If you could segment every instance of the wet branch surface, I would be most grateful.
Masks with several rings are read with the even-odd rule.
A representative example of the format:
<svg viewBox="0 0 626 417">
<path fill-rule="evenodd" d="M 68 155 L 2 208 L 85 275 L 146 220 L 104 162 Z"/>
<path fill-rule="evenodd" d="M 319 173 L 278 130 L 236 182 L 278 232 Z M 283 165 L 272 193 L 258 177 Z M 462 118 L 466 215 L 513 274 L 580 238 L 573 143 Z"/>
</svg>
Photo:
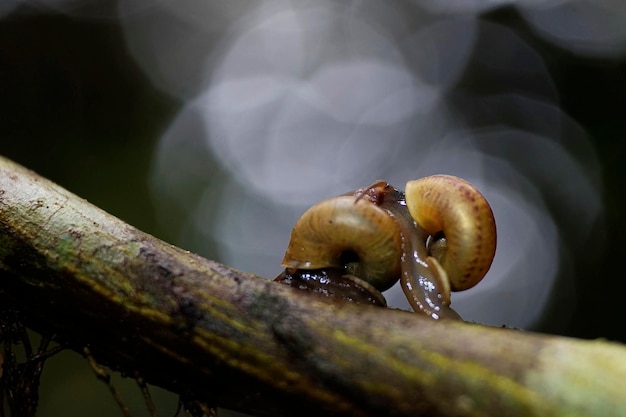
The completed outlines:
<svg viewBox="0 0 626 417">
<path fill-rule="evenodd" d="M 436 322 L 412 313 L 364 305 L 338 303 L 229 268 L 173 246 L 137 230 L 69 192 L 6 159 L 0 158 L 0 304 L 18 309 L 27 325 L 81 352 L 87 346 L 98 361 L 128 375 L 141 375 L 145 381 L 205 402 L 258 415 L 435 416 L 626 416 L 626 347 L 602 341 L 584 341 L 456 322 Z"/>
</svg>

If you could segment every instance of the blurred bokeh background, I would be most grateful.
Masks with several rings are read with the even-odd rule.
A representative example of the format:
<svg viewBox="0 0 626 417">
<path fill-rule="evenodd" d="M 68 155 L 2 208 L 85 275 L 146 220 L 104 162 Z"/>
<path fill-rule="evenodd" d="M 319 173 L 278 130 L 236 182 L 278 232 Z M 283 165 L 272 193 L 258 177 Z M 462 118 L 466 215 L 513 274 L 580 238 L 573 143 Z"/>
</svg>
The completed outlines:
<svg viewBox="0 0 626 417">
<path fill-rule="evenodd" d="M 470 291 L 453 295 L 453 306 L 468 320 L 583 338 L 606 338 L 626 343 L 621 298 L 624 294 L 624 182 L 626 170 L 626 3 L 620 0 L 528 0 L 524 1 L 410 0 L 314 0 L 178 0 L 3 0 L 0 4 L 0 153 L 42 174 L 142 230 L 204 256 L 268 278 L 277 276 L 292 225 L 304 210 L 317 201 L 384 179 L 402 189 L 407 180 L 441 172 L 461 176 L 478 185 L 493 206 L 499 233 L 497 257 L 485 281 Z M 44 376 L 40 415 L 120 415 L 111 398 L 78 355 L 69 353 L 49 361 Z M 394 307 L 409 308 L 396 287 L 385 295 Z M 164 416 L 174 413 L 176 398 L 160 393 Z M 138 391 L 130 389 L 131 401 L 142 402 Z M 135 415 L 146 413 L 139 404 Z"/>
</svg>

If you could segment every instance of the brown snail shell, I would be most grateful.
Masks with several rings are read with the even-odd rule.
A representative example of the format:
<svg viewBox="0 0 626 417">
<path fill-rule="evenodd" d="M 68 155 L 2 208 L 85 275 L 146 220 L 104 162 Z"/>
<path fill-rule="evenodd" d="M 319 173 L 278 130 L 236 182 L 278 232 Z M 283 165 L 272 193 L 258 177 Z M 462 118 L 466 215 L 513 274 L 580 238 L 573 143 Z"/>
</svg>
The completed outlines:
<svg viewBox="0 0 626 417">
<path fill-rule="evenodd" d="M 432 236 L 442 233 L 445 237 L 445 247 L 439 242 L 440 247 L 434 250 L 433 254 L 446 272 L 453 291 L 460 291 L 473 287 L 483 278 L 489 269 L 495 254 L 497 237 L 494 216 L 486 199 L 473 185 L 460 178 L 447 175 L 436 175 L 408 182 L 406 186 L 406 201 L 409 211 L 419 226 Z"/>
<path fill-rule="evenodd" d="M 293 228 L 290 242 L 282 263 L 285 268 L 294 269 L 346 268 L 346 273 L 359 277 L 381 291 L 388 290 L 400 277 L 401 237 L 398 226 L 392 217 L 386 211 L 365 198 L 353 195 L 343 195 L 319 202 L 304 213 Z"/>
</svg>

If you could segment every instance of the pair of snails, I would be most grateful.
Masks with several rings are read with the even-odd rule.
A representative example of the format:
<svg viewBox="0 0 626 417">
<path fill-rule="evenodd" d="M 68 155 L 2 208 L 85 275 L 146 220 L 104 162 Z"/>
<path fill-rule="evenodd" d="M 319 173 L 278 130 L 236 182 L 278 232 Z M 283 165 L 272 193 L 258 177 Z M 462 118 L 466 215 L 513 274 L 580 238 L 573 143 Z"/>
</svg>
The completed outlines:
<svg viewBox="0 0 626 417">
<path fill-rule="evenodd" d="M 492 210 L 484 197 L 473 185 L 457 177 L 446 175 L 436 175 L 408 182 L 404 193 L 383 181 L 377 181 L 367 187 L 319 202 L 304 213 L 295 225 L 282 264 L 287 269 L 275 280 L 294 286 L 356 301 L 366 301 L 376 304 L 387 305 L 381 293 L 400 280 L 403 291 L 413 309 L 434 318 L 461 318 L 450 307 L 450 292 L 464 290 L 474 286 L 484 277 L 492 262 L 496 246 L 496 228 Z"/>
</svg>

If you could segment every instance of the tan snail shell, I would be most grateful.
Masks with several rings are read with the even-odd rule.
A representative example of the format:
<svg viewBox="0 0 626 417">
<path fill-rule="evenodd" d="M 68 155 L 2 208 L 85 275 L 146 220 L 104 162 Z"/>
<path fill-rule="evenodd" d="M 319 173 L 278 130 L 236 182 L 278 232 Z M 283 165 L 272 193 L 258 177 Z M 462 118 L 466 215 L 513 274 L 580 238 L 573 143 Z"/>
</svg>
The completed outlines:
<svg viewBox="0 0 626 417">
<path fill-rule="evenodd" d="M 439 255 L 434 254 L 447 274 L 452 291 L 461 291 L 473 287 L 484 277 L 491 265 L 496 249 L 496 226 L 492 211 L 486 199 L 472 184 L 460 178 L 447 175 L 436 175 L 408 182 L 406 186 L 406 201 L 409 211 L 419 226 L 432 236 L 442 232 L 446 240 L 446 247 Z"/>
<path fill-rule="evenodd" d="M 397 281 L 400 274 L 401 238 L 398 226 L 392 217 L 384 210 L 366 199 L 353 195 L 344 195 L 321 201 L 306 211 L 293 228 L 290 242 L 282 263 L 285 268 L 302 269 L 342 268 L 349 257 L 359 261 L 349 272 L 367 282 L 381 291 L 389 288 Z"/>
<path fill-rule="evenodd" d="M 369 186 L 344 195 L 324 200 L 306 211 L 293 228 L 291 239 L 282 264 L 289 271 L 321 269 L 326 268 L 343 269 L 347 275 L 354 275 L 382 292 L 399 280 L 404 292 L 414 310 L 434 318 L 460 318 L 450 307 L 450 290 L 463 290 L 476 284 L 488 270 L 495 252 L 495 224 L 491 210 L 483 196 L 470 183 L 455 177 L 439 175 L 407 183 L 406 200 L 404 194 L 383 181 L 378 181 Z M 427 239 L 441 233 L 445 236 L 445 245 L 441 239 L 429 247 L 435 251 L 429 252 L 426 246 Z"/>
</svg>

